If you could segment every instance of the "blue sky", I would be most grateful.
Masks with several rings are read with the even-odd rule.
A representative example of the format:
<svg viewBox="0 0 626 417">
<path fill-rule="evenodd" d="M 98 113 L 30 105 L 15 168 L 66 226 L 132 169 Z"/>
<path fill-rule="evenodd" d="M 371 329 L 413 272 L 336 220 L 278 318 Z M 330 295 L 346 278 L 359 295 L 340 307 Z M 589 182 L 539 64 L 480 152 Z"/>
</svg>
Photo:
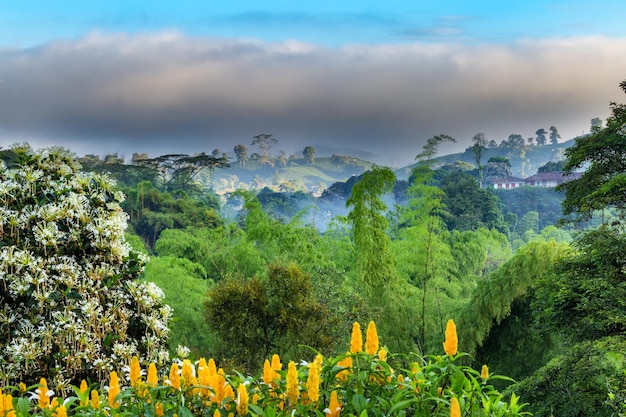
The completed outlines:
<svg viewBox="0 0 626 417">
<path fill-rule="evenodd" d="M 510 0 L 492 1 L 188 1 L 69 1 L 0 0 L 0 146 L 27 140 L 37 146 L 56 144 L 70 147 L 78 153 L 139 152 L 152 153 L 210 151 L 216 147 L 229 152 L 237 143 L 249 144 L 255 134 L 274 133 L 284 151 L 299 152 L 307 145 L 362 150 L 377 154 L 380 162 L 396 165 L 410 162 L 427 138 L 439 133 L 452 134 L 460 143 L 450 152 L 464 149 L 478 131 L 499 142 L 514 133 L 529 137 L 538 129 L 556 125 L 565 140 L 586 131 L 592 117 L 607 117 L 609 101 L 624 101 L 616 85 L 626 78 L 626 4 L 623 0 L 571 1 Z"/>
</svg>

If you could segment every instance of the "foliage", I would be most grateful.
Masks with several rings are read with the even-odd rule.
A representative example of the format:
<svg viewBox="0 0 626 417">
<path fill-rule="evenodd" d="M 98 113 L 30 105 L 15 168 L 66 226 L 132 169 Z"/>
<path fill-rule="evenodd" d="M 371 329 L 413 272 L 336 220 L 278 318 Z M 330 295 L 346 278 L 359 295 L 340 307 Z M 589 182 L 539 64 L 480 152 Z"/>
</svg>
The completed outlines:
<svg viewBox="0 0 626 417">
<path fill-rule="evenodd" d="M 170 352 L 174 352 L 179 345 L 188 347 L 196 357 L 206 356 L 214 344 L 214 339 L 210 328 L 206 322 L 203 307 L 208 292 L 213 282 L 206 279 L 206 272 L 202 266 L 183 258 L 165 256 L 154 257 L 147 263 L 143 277 L 144 281 L 153 283 L 159 286 L 165 294 L 164 302 L 172 308 L 171 329 L 168 344 Z"/>
<path fill-rule="evenodd" d="M 82 378 L 100 378 L 136 353 L 146 360 L 161 361 L 168 357 L 162 346 L 167 337 L 170 308 L 162 304 L 163 292 L 155 285 L 138 281 L 146 258 L 133 250 L 124 240 L 126 217 L 120 206 L 124 196 L 107 176 L 79 171 L 79 166 L 68 152 L 61 149 L 34 152 L 29 146 L 15 146 L 10 152 L 9 168 L 0 167 L 0 297 L 2 304 L 0 312 L 0 378 L 4 384 L 14 384 L 21 380 L 35 382 L 34 378 L 47 377 L 59 391 L 66 391 L 70 382 L 76 383 Z"/>
<path fill-rule="evenodd" d="M 470 353 L 474 353 L 477 347 L 482 345 L 494 325 L 499 323 L 510 315 L 512 303 L 517 299 L 522 299 L 532 293 L 538 282 L 543 276 L 548 280 L 552 276 L 555 262 L 569 255 L 571 250 L 568 244 L 551 241 L 533 241 L 516 252 L 514 256 L 484 280 L 479 282 L 470 302 L 466 304 L 459 321 L 461 329 L 460 337 L 463 341 L 462 349 Z"/>
<path fill-rule="evenodd" d="M 574 341 L 589 340 L 626 333 L 626 256 L 624 252 L 626 245 L 626 236 L 608 227 L 603 227 L 586 233 L 573 243 L 577 251 L 571 256 L 562 260 L 558 267 L 556 277 L 543 281 L 538 295 L 537 308 L 542 312 L 542 326 L 551 327 Z"/>
<path fill-rule="evenodd" d="M 626 394 L 626 381 L 624 373 L 626 366 L 626 339 L 623 335 L 580 343 L 572 349 L 567 349 L 530 377 L 510 387 L 510 391 L 516 393 L 529 403 L 528 410 L 536 416 L 547 416 L 556 415 L 565 417 L 584 416 L 610 417 L 623 414 L 615 414 L 617 408 L 619 413 L 619 403 L 610 401 L 609 393 L 620 395 Z"/>
<path fill-rule="evenodd" d="M 195 198 L 182 195 L 177 198 L 169 192 L 160 192 L 151 182 L 142 182 L 135 187 L 126 189 L 127 199 L 122 205 L 124 209 L 130 216 L 130 223 L 137 234 L 152 248 L 162 232 L 167 229 L 184 229 L 188 227 L 200 228 L 205 227 L 216 227 L 221 224 L 222 220 L 216 210 L 219 206 L 216 202 L 209 199 L 205 201 Z"/>
<path fill-rule="evenodd" d="M 310 276 L 303 273 L 295 263 L 287 266 L 275 264 L 269 266 L 268 278 L 231 278 L 220 281 L 209 293 L 209 298 L 206 302 L 206 315 L 208 322 L 215 331 L 220 340 L 217 349 L 218 355 L 232 360 L 241 361 L 241 365 L 248 369 L 255 369 L 273 351 L 279 349 L 290 355 L 297 354 L 299 345 L 308 345 L 316 349 L 332 349 L 335 338 L 335 332 L 326 332 L 341 323 L 341 317 L 330 310 L 328 306 L 316 297 Z"/>
<path fill-rule="evenodd" d="M 303 151 L 303 155 L 305 159 L 308 163 L 313 164 L 315 160 L 315 148 L 312 146 L 306 146 Z"/>
<path fill-rule="evenodd" d="M 495 229 L 502 233 L 509 232 L 499 207 L 498 199 L 491 190 L 482 189 L 474 177 L 459 171 L 448 174 L 442 181 L 441 188 L 446 194 L 442 201 L 446 208 L 444 219 L 449 230 L 476 230 L 480 228 Z"/>
<path fill-rule="evenodd" d="M 416 355 L 401 358 L 390 355 L 384 348 L 379 349 L 379 342 L 374 324 L 369 322 L 364 353 L 361 343 L 350 343 L 353 348 L 348 354 L 326 358 L 319 354 L 310 362 L 283 364 L 277 354 L 265 360 L 261 377 L 245 376 L 238 372 L 226 374 L 222 368 L 218 369 L 214 360 L 201 358 L 195 365 L 184 357 L 173 363 L 169 369 L 159 369 L 153 364 L 148 365 L 147 376 L 137 357 L 129 360 L 128 372 L 121 378 L 114 372 L 98 386 L 91 387 L 84 382 L 74 388 L 74 396 L 49 398 L 45 378 L 37 386 L 3 389 L 15 395 L 2 393 L 1 411 L 6 407 L 9 417 L 22 417 L 27 415 L 60 417 L 68 415 L 103 417 L 113 415 L 180 416 L 235 416 L 267 417 L 300 416 L 331 417 L 398 416 L 433 417 L 469 415 L 474 416 L 518 416 L 527 414 L 515 393 L 507 403 L 491 382 L 507 378 L 490 373 L 486 364 L 480 372 L 459 363 L 465 354 L 454 351 L 444 355 L 423 357 Z M 359 325 L 355 323 L 352 341 L 362 340 Z M 394 369 L 397 359 L 410 364 L 407 368 Z M 446 336 L 445 346 L 450 346 L 454 333 Z M 27 389 L 38 388 L 30 398 L 25 396 Z"/>
<path fill-rule="evenodd" d="M 381 197 L 385 192 L 389 192 L 395 181 L 395 175 L 389 168 L 375 167 L 370 171 L 366 172 L 352 188 L 352 193 L 346 202 L 347 206 L 352 208 L 347 217 L 351 223 L 357 256 L 356 260 L 359 273 L 369 292 L 380 294 L 386 285 L 393 281 L 395 274 L 393 256 L 389 248 L 390 240 L 387 231 L 389 225 L 384 213 L 387 208 Z"/>
<path fill-rule="evenodd" d="M 557 190 L 565 190 L 565 199 L 563 203 L 563 210 L 565 215 L 573 215 L 573 221 L 588 220 L 594 212 L 611 206 L 623 211 L 626 207 L 626 142 L 626 104 L 611 103 L 612 114 L 607 120 L 606 128 L 597 128 L 589 135 L 577 138 L 573 146 L 565 150 L 566 162 L 562 172 L 566 175 L 581 169 L 585 169 L 581 177 L 564 183 L 557 186 Z M 620 88 L 626 93 L 626 80 L 620 84 Z"/>
</svg>

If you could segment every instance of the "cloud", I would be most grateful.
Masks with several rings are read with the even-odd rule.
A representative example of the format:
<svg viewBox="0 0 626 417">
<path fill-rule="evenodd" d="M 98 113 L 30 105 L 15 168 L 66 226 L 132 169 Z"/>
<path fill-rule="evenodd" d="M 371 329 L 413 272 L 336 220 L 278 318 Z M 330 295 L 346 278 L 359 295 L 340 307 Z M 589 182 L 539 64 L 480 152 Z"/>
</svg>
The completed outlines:
<svg viewBox="0 0 626 417">
<path fill-rule="evenodd" d="M 499 142 L 513 132 L 531 137 L 538 128 L 556 125 L 565 140 L 588 130 L 590 118 L 608 116 L 610 101 L 624 102 L 617 85 L 626 78 L 626 39 L 598 37 L 520 41 L 510 44 L 456 45 L 452 44 L 414 43 L 372 46 L 355 44 L 333 49 L 294 41 L 275 43 L 247 40 L 189 37 L 175 31 L 140 35 L 92 33 L 81 39 L 50 42 L 39 47 L 25 50 L 0 49 L 0 139 L 1 145 L 24 140 L 65 145 L 79 152 L 147 152 L 151 153 L 212 151 L 216 147 L 229 152 L 237 143 L 249 144 L 256 133 L 272 133 L 279 139 L 275 151 L 299 152 L 307 145 L 326 144 L 344 148 L 358 148 L 380 154 L 380 162 L 402 164 L 410 162 L 428 137 L 441 133 L 451 134 L 460 142 L 454 150 L 465 149 L 476 132 L 485 132 L 488 138 Z"/>
</svg>

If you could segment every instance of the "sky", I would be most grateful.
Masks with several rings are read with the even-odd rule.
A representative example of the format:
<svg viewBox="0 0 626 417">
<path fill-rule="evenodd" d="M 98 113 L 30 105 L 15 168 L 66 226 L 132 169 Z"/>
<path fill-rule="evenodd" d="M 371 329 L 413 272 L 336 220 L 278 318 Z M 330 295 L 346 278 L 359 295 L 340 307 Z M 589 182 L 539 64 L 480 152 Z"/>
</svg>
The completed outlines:
<svg viewBox="0 0 626 417">
<path fill-rule="evenodd" d="M 499 143 L 513 133 L 532 138 L 538 129 L 556 126 L 564 141 L 589 131 L 591 118 L 609 116 L 609 102 L 626 102 L 618 86 L 626 77 L 626 2 L 622 0 L 473 0 L 297 1 L 189 0 L 167 1 L 119 0 L 97 1 L 73 0 L 0 0 L 0 147 L 26 141 L 34 147 L 65 146 L 79 155 L 117 153 L 129 159 L 135 151 L 150 154 L 211 152 L 215 148 L 234 156 L 233 147 L 242 143 L 253 153 L 252 138 L 261 133 L 273 134 L 278 141 L 270 153 L 301 154 L 305 146 L 315 146 L 318 155 L 357 153 L 379 164 L 403 166 L 412 162 L 428 138 L 441 133 L 454 137 L 458 142 L 439 149 L 441 154 L 463 151 L 479 131 Z"/>
</svg>

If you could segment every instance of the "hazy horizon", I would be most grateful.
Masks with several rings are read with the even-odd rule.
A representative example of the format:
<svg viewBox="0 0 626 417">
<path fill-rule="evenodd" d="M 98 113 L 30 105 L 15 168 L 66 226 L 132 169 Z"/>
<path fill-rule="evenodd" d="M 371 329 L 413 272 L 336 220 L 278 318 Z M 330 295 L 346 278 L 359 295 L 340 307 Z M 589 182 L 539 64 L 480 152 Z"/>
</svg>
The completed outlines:
<svg viewBox="0 0 626 417">
<path fill-rule="evenodd" d="M 618 84 L 626 78 L 626 30 L 619 17 L 626 13 L 626 3 L 600 0 L 591 7 L 585 2 L 448 2 L 441 4 L 402 1 L 320 2 L 299 5 L 270 1 L 261 4 L 241 0 L 220 4 L 134 2 L 132 7 L 118 0 L 104 3 L 66 0 L 63 7 L 43 1 L 28 0 L 0 4 L 0 145 L 5 147 L 15 142 L 28 142 L 35 147 L 64 146 L 79 155 L 117 153 L 129 159 L 134 152 L 151 154 L 211 152 L 215 147 L 232 155 L 234 144 L 250 146 L 253 136 L 268 132 L 279 140 L 271 152 L 299 153 L 307 146 L 357 149 L 376 156 L 373 162 L 393 166 L 409 165 L 428 138 L 441 133 L 453 136 L 459 143 L 443 145 L 440 154 L 463 152 L 478 131 L 499 143 L 513 133 L 534 138 L 536 129 L 557 127 L 564 141 L 589 131 L 591 118 L 609 116 L 609 101 L 624 102 Z"/>
</svg>

